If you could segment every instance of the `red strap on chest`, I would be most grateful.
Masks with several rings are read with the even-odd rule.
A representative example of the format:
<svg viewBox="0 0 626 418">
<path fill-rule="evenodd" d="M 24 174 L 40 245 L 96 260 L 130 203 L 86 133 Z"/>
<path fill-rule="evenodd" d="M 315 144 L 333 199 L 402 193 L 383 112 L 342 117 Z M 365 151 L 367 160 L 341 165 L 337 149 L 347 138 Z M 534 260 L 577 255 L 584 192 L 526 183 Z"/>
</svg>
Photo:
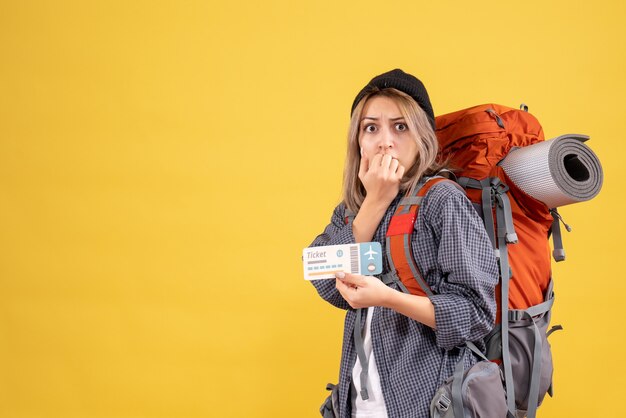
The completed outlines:
<svg viewBox="0 0 626 418">
<path fill-rule="evenodd" d="M 414 225 L 417 215 L 417 206 L 411 208 L 409 213 L 399 214 L 394 214 L 390 222 L 386 235 L 387 237 L 392 236 L 406 234 L 410 234 L 414 227 Z"/>
<path fill-rule="evenodd" d="M 432 292 L 423 277 L 413 257 L 411 242 L 411 235 L 414 230 L 414 225 L 418 215 L 420 203 L 410 205 L 407 213 L 405 205 L 400 205 L 391 219 L 387 232 L 387 243 L 386 248 L 389 264 L 394 266 L 398 277 L 410 293 L 415 295 L 426 296 Z M 433 186 L 444 181 L 451 181 L 444 178 L 436 178 L 426 182 L 418 191 L 415 196 L 423 198 Z"/>
</svg>

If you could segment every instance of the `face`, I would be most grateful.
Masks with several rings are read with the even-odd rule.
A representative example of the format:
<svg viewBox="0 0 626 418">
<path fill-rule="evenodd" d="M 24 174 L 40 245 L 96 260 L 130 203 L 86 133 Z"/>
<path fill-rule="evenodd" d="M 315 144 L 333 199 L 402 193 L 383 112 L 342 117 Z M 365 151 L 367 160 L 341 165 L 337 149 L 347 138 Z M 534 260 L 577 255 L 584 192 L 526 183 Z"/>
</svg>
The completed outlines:
<svg viewBox="0 0 626 418">
<path fill-rule="evenodd" d="M 361 153 L 367 157 L 370 162 L 376 154 L 389 154 L 408 170 L 412 167 L 416 160 L 417 154 L 417 145 L 415 139 L 416 133 L 411 131 L 396 102 L 391 98 L 383 96 L 375 96 L 367 101 L 363 110 L 359 128 L 359 144 L 361 148 Z"/>
</svg>

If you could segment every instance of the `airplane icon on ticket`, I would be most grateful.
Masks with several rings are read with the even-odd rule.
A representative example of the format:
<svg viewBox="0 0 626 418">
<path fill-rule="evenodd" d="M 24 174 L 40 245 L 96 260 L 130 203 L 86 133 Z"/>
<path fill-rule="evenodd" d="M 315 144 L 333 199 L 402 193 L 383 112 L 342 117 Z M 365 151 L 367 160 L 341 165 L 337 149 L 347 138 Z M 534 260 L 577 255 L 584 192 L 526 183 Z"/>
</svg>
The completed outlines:
<svg viewBox="0 0 626 418">
<path fill-rule="evenodd" d="M 372 249 L 372 245 L 369 246 L 369 251 L 365 252 L 364 255 L 369 255 L 368 260 L 375 260 L 374 255 L 380 254 Z"/>
</svg>

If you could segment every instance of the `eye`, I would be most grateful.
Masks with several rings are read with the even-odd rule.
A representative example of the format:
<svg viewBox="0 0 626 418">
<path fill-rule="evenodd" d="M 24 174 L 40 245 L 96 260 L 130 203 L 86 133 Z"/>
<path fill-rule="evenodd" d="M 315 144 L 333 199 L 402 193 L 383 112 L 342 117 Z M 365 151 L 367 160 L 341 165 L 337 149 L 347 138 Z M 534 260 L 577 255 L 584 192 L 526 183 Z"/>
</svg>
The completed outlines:
<svg viewBox="0 0 626 418">
<path fill-rule="evenodd" d="M 363 131 L 368 133 L 372 133 L 377 131 L 377 127 L 376 126 L 372 124 L 369 124 L 364 126 Z"/>
<path fill-rule="evenodd" d="M 396 123 L 395 126 L 396 130 L 400 132 L 403 132 L 408 130 L 408 126 L 404 123 Z"/>
</svg>

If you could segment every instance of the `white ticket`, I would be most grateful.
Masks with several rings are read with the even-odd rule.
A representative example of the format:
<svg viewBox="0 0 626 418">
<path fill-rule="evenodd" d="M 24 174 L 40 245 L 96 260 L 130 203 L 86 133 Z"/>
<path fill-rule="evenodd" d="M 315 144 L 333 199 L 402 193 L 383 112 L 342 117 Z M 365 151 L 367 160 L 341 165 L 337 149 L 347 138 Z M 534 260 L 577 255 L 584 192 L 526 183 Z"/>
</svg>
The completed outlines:
<svg viewBox="0 0 626 418">
<path fill-rule="evenodd" d="M 303 251 L 303 258 L 304 276 L 305 280 L 311 280 L 335 278 L 335 273 L 340 272 L 346 272 L 354 274 L 371 275 L 382 273 L 382 254 L 380 242 L 367 242 L 361 243 L 327 246 L 305 248 Z"/>
</svg>

